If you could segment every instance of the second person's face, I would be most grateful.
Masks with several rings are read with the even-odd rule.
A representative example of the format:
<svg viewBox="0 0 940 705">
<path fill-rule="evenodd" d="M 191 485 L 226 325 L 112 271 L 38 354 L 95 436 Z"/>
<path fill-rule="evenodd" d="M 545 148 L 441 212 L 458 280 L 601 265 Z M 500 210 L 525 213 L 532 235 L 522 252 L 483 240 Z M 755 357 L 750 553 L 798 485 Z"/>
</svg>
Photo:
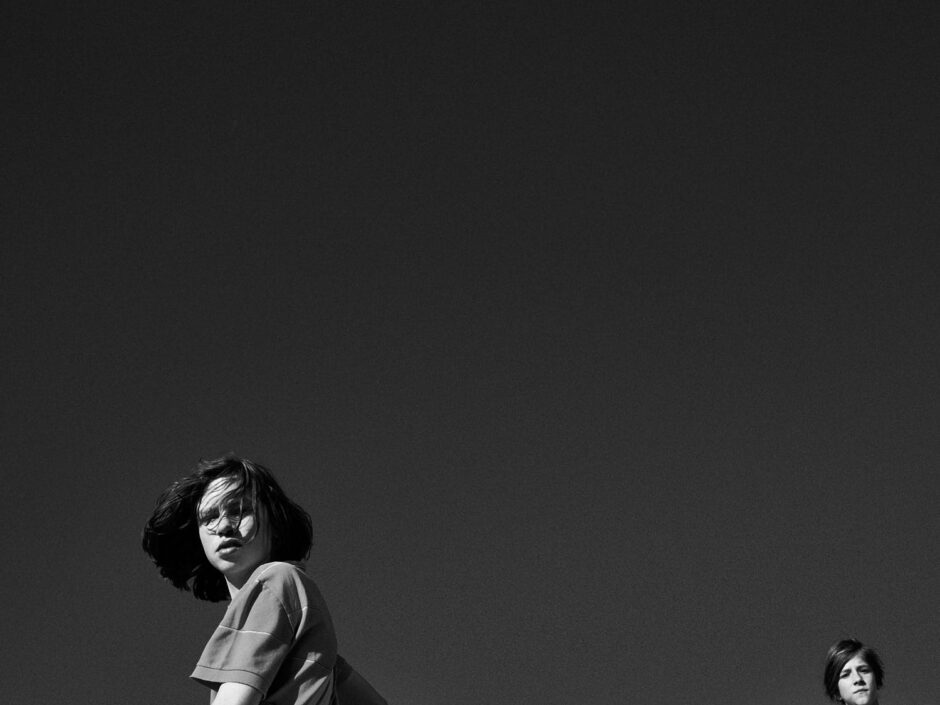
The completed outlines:
<svg viewBox="0 0 940 705">
<path fill-rule="evenodd" d="M 263 511 L 256 511 L 238 491 L 232 491 L 232 477 L 222 477 L 214 480 L 207 486 L 197 508 L 198 530 L 202 547 L 210 564 L 222 573 L 231 587 L 236 589 L 240 588 L 255 569 L 263 563 L 268 561 L 271 553 L 270 531 Z"/>
<path fill-rule="evenodd" d="M 839 683 L 839 693 L 841 701 L 848 705 L 878 705 L 878 691 L 873 670 L 861 656 L 855 656 L 845 664 L 840 674 Z"/>
</svg>

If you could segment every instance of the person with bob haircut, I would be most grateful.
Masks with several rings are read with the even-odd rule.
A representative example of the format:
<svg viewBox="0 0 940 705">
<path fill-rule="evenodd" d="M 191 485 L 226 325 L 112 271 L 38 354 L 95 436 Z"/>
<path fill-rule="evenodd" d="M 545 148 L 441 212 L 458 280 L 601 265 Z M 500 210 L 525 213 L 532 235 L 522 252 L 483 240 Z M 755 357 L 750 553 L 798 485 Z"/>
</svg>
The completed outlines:
<svg viewBox="0 0 940 705">
<path fill-rule="evenodd" d="M 823 679 L 826 693 L 830 700 L 848 705 L 878 705 L 880 692 L 884 681 L 884 669 L 881 661 L 874 649 L 855 639 L 846 639 L 833 644 L 828 651 Z"/>
<path fill-rule="evenodd" d="M 217 459 L 201 461 L 191 474 L 174 482 L 161 495 L 143 531 L 142 546 L 165 578 L 181 591 L 191 591 L 197 599 L 213 602 L 230 600 L 224 616 L 204 649 L 190 678 L 208 687 L 212 705 L 376 705 L 387 703 L 337 652 L 337 640 L 327 604 L 304 565 L 312 546 L 312 521 L 305 510 L 288 498 L 266 467 L 230 453 Z"/>
</svg>

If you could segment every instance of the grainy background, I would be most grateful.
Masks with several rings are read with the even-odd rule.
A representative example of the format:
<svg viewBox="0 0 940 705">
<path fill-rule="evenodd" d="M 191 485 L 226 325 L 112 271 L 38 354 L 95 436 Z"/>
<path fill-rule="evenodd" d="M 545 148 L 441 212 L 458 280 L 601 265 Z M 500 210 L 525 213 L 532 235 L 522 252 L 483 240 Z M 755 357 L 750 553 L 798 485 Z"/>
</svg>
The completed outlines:
<svg viewBox="0 0 940 705">
<path fill-rule="evenodd" d="M 353 2 L 327 4 L 19 3 L 5 11 L 2 258 L 4 634 L 2 682 L 11 701 L 43 703 L 205 703 L 206 694 L 186 677 L 220 613 L 162 583 L 139 548 L 139 532 L 160 490 L 202 458 L 233 450 L 269 465 L 313 515 L 318 540 L 309 564 L 333 610 L 343 651 L 393 703 L 821 703 L 821 662 L 831 641 L 853 634 L 881 649 L 889 677 L 882 705 L 936 704 L 940 425 L 938 230 L 940 171 L 936 3 L 489 3 Z"/>
</svg>

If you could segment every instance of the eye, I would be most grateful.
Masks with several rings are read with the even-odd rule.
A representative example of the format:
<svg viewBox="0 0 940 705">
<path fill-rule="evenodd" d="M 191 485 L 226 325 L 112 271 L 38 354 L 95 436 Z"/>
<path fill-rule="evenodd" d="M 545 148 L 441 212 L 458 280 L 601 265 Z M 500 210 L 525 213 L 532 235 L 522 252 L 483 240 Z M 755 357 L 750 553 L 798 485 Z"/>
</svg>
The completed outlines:
<svg viewBox="0 0 940 705">
<path fill-rule="evenodd" d="M 226 514 L 231 517 L 243 517 L 253 513 L 251 507 L 240 501 L 236 501 L 228 504 L 225 509 Z"/>
</svg>

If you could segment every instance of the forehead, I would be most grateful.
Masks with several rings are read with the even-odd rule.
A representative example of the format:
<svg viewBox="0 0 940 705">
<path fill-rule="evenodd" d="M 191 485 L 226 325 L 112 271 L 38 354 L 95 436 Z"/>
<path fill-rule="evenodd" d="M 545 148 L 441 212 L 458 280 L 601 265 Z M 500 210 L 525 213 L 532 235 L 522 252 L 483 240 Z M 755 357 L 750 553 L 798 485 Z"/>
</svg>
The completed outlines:
<svg viewBox="0 0 940 705">
<path fill-rule="evenodd" d="M 199 502 L 198 508 L 202 509 L 207 507 L 216 505 L 239 492 L 240 486 L 236 479 L 232 477 L 221 477 L 213 480 L 207 485 Z"/>
<path fill-rule="evenodd" d="M 868 665 L 867 662 L 863 656 L 859 654 L 857 654 L 847 661 L 843 667 L 843 670 L 851 669 L 863 665 Z"/>
</svg>

